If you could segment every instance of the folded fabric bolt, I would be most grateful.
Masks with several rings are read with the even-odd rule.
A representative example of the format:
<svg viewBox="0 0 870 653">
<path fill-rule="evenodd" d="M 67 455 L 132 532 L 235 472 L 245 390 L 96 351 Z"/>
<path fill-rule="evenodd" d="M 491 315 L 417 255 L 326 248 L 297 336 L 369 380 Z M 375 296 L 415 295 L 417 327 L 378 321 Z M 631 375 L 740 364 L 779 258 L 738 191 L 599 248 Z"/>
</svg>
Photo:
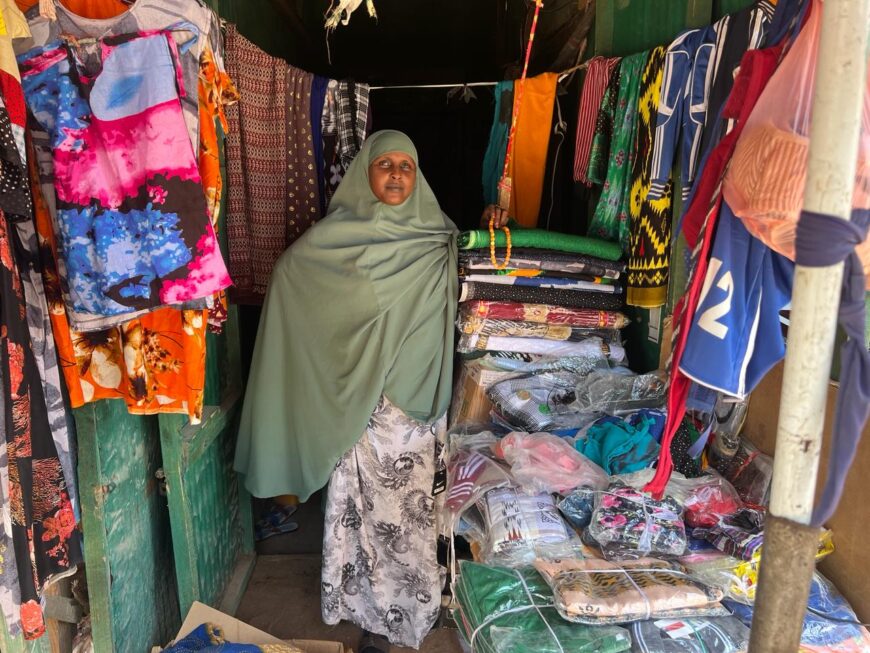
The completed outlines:
<svg viewBox="0 0 870 653">
<path fill-rule="evenodd" d="M 526 229 L 516 228 L 511 230 L 511 239 L 512 247 L 529 247 L 575 253 L 588 255 L 612 261 L 618 261 L 622 255 L 622 249 L 618 244 L 591 238 L 536 229 Z M 460 249 L 475 249 L 490 248 L 490 232 L 482 229 L 465 232 L 459 235 L 458 244 Z M 505 247 L 508 239 L 502 230 L 495 233 L 497 247 Z"/>
<path fill-rule="evenodd" d="M 511 268 L 547 270 L 571 273 L 584 273 L 611 279 L 618 279 L 626 269 L 626 264 L 621 261 L 612 261 L 576 253 L 566 253 L 542 249 L 512 247 L 511 260 Z M 464 250 L 459 252 L 459 266 L 477 270 L 488 270 L 495 271 L 496 266 L 491 261 L 490 252 L 479 250 Z M 506 248 L 496 248 L 496 260 L 503 261 L 506 256 Z"/>
<path fill-rule="evenodd" d="M 605 293 L 563 289 L 526 287 L 478 282 L 461 282 L 460 287 L 460 294 L 459 301 L 464 302 L 476 299 L 541 304 L 548 304 L 570 308 L 586 308 L 602 310 L 619 310 L 625 306 L 624 296 L 619 293 Z"/>
<path fill-rule="evenodd" d="M 534 277 L 478 274 L 462 275 L 463 281 L 527 287 L 550 288 L 569 290 L 580 290 L 592 292 L 613 293 L 621 292 L 621 288 L 615 285 L 598 283 L 591 281 L 563 278 L 539 276 Z"/>
<path fill-rule="evenodd" d="M 573 342 L 536 338 L 489 336 L 484 347 L 488 350 L 510 352 L 514 351 L 535 354 L 541 354 L 553 357 L 571 356 L 588 357 L 601 353 L 615 363 L 619 363 L 625 360 L 625 350 L 621 345 L 604 343 L 600 338 L 588 338 L 579 342 Z M 476 343 L 470 343 L 476 349 Z"/>
<path fill-rule="evenodd" d="M 621 313 L 591 309 L 574 309 L 561 306 L 527 303 L 477 300 L 465 303 L 461 308 L 461 315 L 470 317 L 524 321 L 552 325 L 567 325 L 576 327 L 621 329 L 628 325 L 629 319 Z"/>
<path fill-rule="evenodd" d="M 727 616 L 728 612 L 719 602 L 722 592 L 707 588 L 689 577 L 681 566 L 675 563 L 649 558 L 643 558 L 618 564 L 604 560 L 588 559 L 535 560 L 534 566 L 553 589 L 557 610 L 568 621 L 592 625 L 618 624 L 649 619 L 712 616 Z"/>
</svg>

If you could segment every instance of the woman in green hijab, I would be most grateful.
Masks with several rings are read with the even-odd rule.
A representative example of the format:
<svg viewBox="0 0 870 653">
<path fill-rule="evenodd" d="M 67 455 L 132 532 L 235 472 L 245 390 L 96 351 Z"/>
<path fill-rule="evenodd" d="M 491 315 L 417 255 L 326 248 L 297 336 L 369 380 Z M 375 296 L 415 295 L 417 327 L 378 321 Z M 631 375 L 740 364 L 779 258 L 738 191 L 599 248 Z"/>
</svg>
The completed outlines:
<svg viewBox="0 0 870 653">
<path fill-rule="evenodd" d="M 275 266 L 263 308 L 240 425 L 235 466 L 251 493 L 262 498 L 294 493 L 303 501 L 329 481 L 325 530 L 322 587 L 322 616 L 329 625 L 346 618 L 400 646 L 418 647 L 438 616 L 444 573 L 436 558 L 435 471 L 438 434 L 443 434 L 452 381 L 453 334 L 457 295 L 455 226 L 441 211 L 437 200 L 417 166 L 417 153 L 409 138 L 397 131 L 380 131 L 366 140 L 332 199 L 327 216 L 308 231 L 282 255 Z"/>
</svg>

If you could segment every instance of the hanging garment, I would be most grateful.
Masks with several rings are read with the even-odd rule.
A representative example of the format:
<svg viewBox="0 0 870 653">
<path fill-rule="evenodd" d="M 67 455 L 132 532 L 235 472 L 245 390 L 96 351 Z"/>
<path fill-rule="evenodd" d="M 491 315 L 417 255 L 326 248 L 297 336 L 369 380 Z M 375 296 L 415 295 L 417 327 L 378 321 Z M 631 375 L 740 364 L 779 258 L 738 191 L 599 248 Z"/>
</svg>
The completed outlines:
<svg viewBox="0 0 870 653">
<path fill-rule="evenodd" d="M 338 122 L 338 153 L 344 170 L 348 170 L 351 163 L 359 151 L 366 138 L 369 112 L 369 88 L 367 84 L 358 84 L 351 81 L 342 81 L 337 84 Z"/>
<path fill-rule="evenodd" d="M 246 476 L 245 484 L 255 496 L 297 495 L 302 502 L 325 484 L 336 462 L 357 442 L 381 394 L 411 417 L 425 422 L 438 418 L 446 411 L 451 395 L 454 328 L 457 296 L 455 226 L 441 211 L 433 192 L 418 169 L 415 189 L 403 203 L 394 207 L 379 202 L 371 191 L 366 170 L 372 161 L 385 152 L 405 152 L 417 161 L 416 149 L 407 137 L 399 132 L 381 131 L 367 140 L 330 204 L 330 214 L 287 250 L 277 263 L 261 319 L 240 423 L 235 468 Z"/>
<path fill-rule="evenodd" d="M 176 85 L 181 74 L 173 53 L 175 43 L 166 32 L 105 39 L 99 43 L 100 51 L 58 42 L 34 49 L 19 57 L 25 94 L 31 111 L 52 139 L 58 224 L 72 309 L 86 313 L 114 315 L 207 297 L 231 284 L 209 219 L 193 149 L 189 143 Z M 130 85 L 143 90 L 130 96 Z"/>
<path fill-rule="evenodd" d="M 604 133 L 597 131 L 593 141 L 593 158 L 597 151 L 607 151 L 607 171 L 602 193 L 589 226 L 588 234 L 593 237 L 619 242 L 623 252 L 629 252 L 629 231 L 630 175 L 634 164 L 637 123 L 636 119 L 642 74 L 649 54 L 644 52 L 623 58 L 619 65 L 619 93 L 613 115 L 614 119 L 612 135 L 608 147 L 603 146 Z M 589 169 L 597 167 L 593 159 Z"/>
<path fill-rule="evenodd" d="M 627 279 L 627 304 L 651 309 L 662 305 L 666 302 L 670 253 L 672 196 L 672 181 L 667 183 L 658 199 L 649 198 L 653 160 L 653 141 L 665 59 L 665 48 L 659 47 L 651 50 L 642 75 L 637 114 L 638 120 L 636 140 L 636 151 L 631 174 L 630 203 L 630 250 Z"/>
<path fill-rule="evenodd" d="M 26 18 L 12 0 L 0 0 L 0 16 L 2 16 L 2 25 L 0 25 L 0 70 L 20 81 L 20 76 L 13 46 L 14 40 L 31 38 L 31 34 Z"/>
<path fill-rule="evenodd" d="M 229 128 L 226 153 L 229 182 L 227 216 L 230 268 L 235 284 L 231 294 L 235 301 L 246 303 L 261 303 L 277 258 L 280 254 L 320 217 L 320 209 L 310 112 L 312 75 L 268 55 L 242 36 L 233 25 L 229 25 L 226 38 L 227 69 L 237 86 L 242 99 L 238 104 L 227 109 Z"/>
<path fill-rule="evenodd" d="M 288 125 L 286 133 L 287 169 L 285 173 L 287 180 L 287 189 L 286 244 L 292 243 L 320 218 L 320 202 L 315 162 L 313 139 L 313 130 L 310 113 L 306 108 L 310 106 L 313 75 L 291 66 L 287 74 L 287 87 Z"/>
<path fill-rule="evenodd" d="M 608 170 L 609 156 L 619 98 L 621 75 L 621 62 L 618 62 L 610 76 L 597 111 L 590 148 L 587 175 L 588 180 L 592 183 L 601 185 L 605 182 Z"/>
<path fill-rule="evenodd" d="M 512 180 L 511 204 L 509 214 L 523 227 L 533 227 L 537 226 L 541 202 L 558 75 L 554 73 L 544 73 L 523 81 L 522 105 L 519 104 L 520 94 L 518 90 L 514 93 L 514 113 L 516 117 L 515 137 L 508 175 Z"/>
<path fill-rule="evenodd" d="M 222 67 L 221 31 L 216 14 L 203 3 L 186 0 L 138 0 L 131 6 L 127 6 L 123 12 L 110 17 L 114 12 L 111 6 L 103 7 L 110 0 L 75 0 L 67 3 L 55 2 L 57 20 L 50 20 L 40 16 L 38 6 L 31 7 L 26 13 L 33 37 L 32 45 L 25 41 L 26 47 L 41 46 L 57 41 L 63 35 L 77 39 L 90 38 L 100 39 L 165 29 L 181 24 L 185 27 L 172 31 L 172 38 L 176 41 L 183 86 L 186 91 L 180 98 L 192 148 L 196 148 L 199 141 L 199 110 L 197 94 L 192 91 L 197 88 L 201 53 L 208 45 L 218 56 L 218 64 Z"/>
<path fill-rule="evenodd" d="M 668 420 L 662 443 L 663 447 L 655 478 L 645 489 L 658 497 L 664 491 L 672 466 L 670 443 L 683 419 L 690 382 L 679 370 L 689 331 L 690 323 L 694 317 L 706 277 L 721 201 L 721 180 L 742 128 L 764 87 L 774 71 L 782 51 L 782 45 L 761 50 L 749 50 L 744 57 L 731 95 L 723 111 L 725 116 L 735 118 L 734 128 L 713 150 L 707 158 L 683 222 L 683 229 L 688 245 L 693 248 L 689 271 L 689 283 L 685 293 L 676 304 L 673 316 L 672 355 L 668 366 L 672 374 L 667 403 Z"/>
<path fill-rule="evenodd" d="M 574 169 L 573 178 L 575 182 L 581 182 L 591 186 L 591 181 L 587 176 L 589 161 L 593 138 L 595 131 L 598 111 L 614 69 L 619 62 L 619 58 L 594 57 L 589 62 L 583 83 L 579 103 L 575 147 Z"/>
<path fill-rule="evenodd" d="M 701 153 L 711 150 L 733 126 L 725 120 L 720 120 L 720 114 L 728 99 L 733 87 L 735 77 L 745 52 L 761 47 L 774 16 L 775 8 L 774 3 L 767 0 L 759 0 L 739 11 L 724 17 L 715 25 L 716 39 L 708 74 L 709 91 L 706 117 L 701 139 Z"/>
<path fill-rule="evenodd" d="M 325 214 L 327 204 L 324 159 L 323 124 L 323 117 L 329 80 L 316 74 L 312 80 L 310 122 L 312 133 L 312 139 L 317 179 L 320 215 Z"/>
<path fill-rule="evenodd" d="M 45 291 L 57 354 L 72 408 L 76 408 L 101 399 L 124 399 L 128 412 L 135 414 L 174 413 L 187 414 L 194 425 L 200 422 L 202 412 L 205 375 L 206 311 L 161 308 L 119 326 L 100 331 L 83 333 L 72 330 L 66 314 L 58 269 L 57 243 L 50 213 L 41 190 L 36 165 L 36 156 L 30 157 L 30 179 Z"/>
<path fill-rule="evenodd" d="M 203 49 L 200 63 L 201 71 L 198 83 L 198 90 L 200 110 L 200 126 L 198 156 L 198 165 L 212 226 L 217 234 L 219 229 L 223 183 L 221 171 L 221 149 L 217 127 L 220 126 L 223 134 L 227 133 L 229 129 L 224 110 L 225 106 L 237 102 L 239 98 L 238 92 L 227 74 L 220 69 L 210 48 Z M 209 330 L 220 333 L 228 315 L 227 294 L 223 289 L 214 298 L 213 306 L 209 309 L 208 320 Z"/>
<path fill-rule="evenodd" d="M 437 440 L 446 437 L 446 415 L 430 426 L 410 418 L 383 396 L 358 443 L 340 459 L 330 477 L 324 531 L 321 602 L 323 621 L 330 626 L 346 619 L 371 632 L 386 636 L 393 645 L 418 648 L 439 616 L 445 573 L 437 559 L 437 534 L 434 489 Z"/>
<path fill-rule="evenodd" d="M 0 483 L 3 487 L 3 524 L 0 528 L 0 542 L 8 562 L 0 572 L 3 590 L 0 603 L 7 626 L 14 635 L 23 630 L 27 638 L 39 637 L 44 629 L 39 600 L 44 583 L 53 576 L 71 571 L 82 561 L 79 537 L 75 529 L 78 513 L 72 423 L 64 401 L 42 279 L 24 158 L 19 153 L 6 106 L 0 105 L 0 163 L 4 182 L 0 191 L 0 281 L 2 286 L 0 376 L 4 385 L 0 416 L 4 438 L 0 452 Z M 10 76 L 3 81 L 4 91 L 10 81 L 17 84 Z M 18 101 L 24 104 L 19 88 Z"/>
<path fill-rule="evenodd" d="M 680 163 L 679 193 L 684 203 L 688 200 L 688 194 L 696 172 L 699 156 L 701 134 L 706 115 L 707 95 L 706 73 L 715 38 L 715 31 L 712 26 L 685 32 L 670 45 L 666 54 L 660 98 L 656 117 L 652 159 L 651 184 L 649 194 L 650 199 L 661 199 L 672 174 L 676 157 Z"/>
<path fill-rule="evenodd" d="M 513 103 L 514 81 L 500 81 L 496 86 L 494 92 L 494 113 L 489 140 L 483 163 L 483 189 L 484 203 L 488 205 L 498 203 L 498 183 L 503 173 L 507 144 L 510 128 Z"/>
</svg>

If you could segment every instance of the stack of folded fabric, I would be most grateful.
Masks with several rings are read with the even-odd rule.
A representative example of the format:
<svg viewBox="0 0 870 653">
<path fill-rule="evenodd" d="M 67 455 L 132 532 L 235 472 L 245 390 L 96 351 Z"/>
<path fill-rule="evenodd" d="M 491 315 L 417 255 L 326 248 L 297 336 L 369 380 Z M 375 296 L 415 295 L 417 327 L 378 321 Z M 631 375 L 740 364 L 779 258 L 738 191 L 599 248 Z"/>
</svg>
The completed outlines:
<svg viewBox="0 0 870 653">
<path fill-rule="evenodd" d="M 511 248 L 507 266 L 500 270 L 508 255 L 505 233 L 496 232 L 495 257 L 490 249 L 490 233 L 485 230 L 466 232 L 459 239 L 460 306 L 457 321 L 460 333 L 456 349 L 464 358 L 451 417 L 452 424 L 488 420 L 492 404 L 485 398 L 485 390 L 496 382 L 531 374 L 570 372 L 584 376 L 596 368 L 627 364 L 619 330 L 629 323 L 620 309 L 626 306 L 621 278 L 626 266 L 618 260 L 622 254 L 618 245 L 588 238 L 533 229 L 516 229 L 511 232 Z"/>
</svg>

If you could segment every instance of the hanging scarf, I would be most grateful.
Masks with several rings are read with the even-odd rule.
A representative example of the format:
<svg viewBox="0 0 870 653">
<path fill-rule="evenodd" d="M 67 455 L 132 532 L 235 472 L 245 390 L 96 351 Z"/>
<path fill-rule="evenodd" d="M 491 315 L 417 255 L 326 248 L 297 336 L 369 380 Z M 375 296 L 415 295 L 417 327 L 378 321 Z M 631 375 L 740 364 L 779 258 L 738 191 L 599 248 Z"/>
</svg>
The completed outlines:
<svg viewBox="0 0 870 653">
<path fill-rule="evenodd" d="M 379 155 L 397 150 L 417 158 L 415 147 L 404 134 L 386 130 L 369 137 L 332 198 L 329 215 L 302 236 L 277 262 L 263 309 L 241 421 L 235 467 L 246 476 L 246 486 L 256 496 L 295 494 L 303 501 L 326 483 L 337 460 L 358 441 L 382 393 L 412 418 L 427 422 L 442 415 L 449 401 L 452 381 L 453 333 L 457 298 L 455 225 L 442 213 L 432 190 L 419 171 L 413 194 L 401 205 L 389 206 L 377 201 L 369 186 L 368 165 Z"/>
</svg>

